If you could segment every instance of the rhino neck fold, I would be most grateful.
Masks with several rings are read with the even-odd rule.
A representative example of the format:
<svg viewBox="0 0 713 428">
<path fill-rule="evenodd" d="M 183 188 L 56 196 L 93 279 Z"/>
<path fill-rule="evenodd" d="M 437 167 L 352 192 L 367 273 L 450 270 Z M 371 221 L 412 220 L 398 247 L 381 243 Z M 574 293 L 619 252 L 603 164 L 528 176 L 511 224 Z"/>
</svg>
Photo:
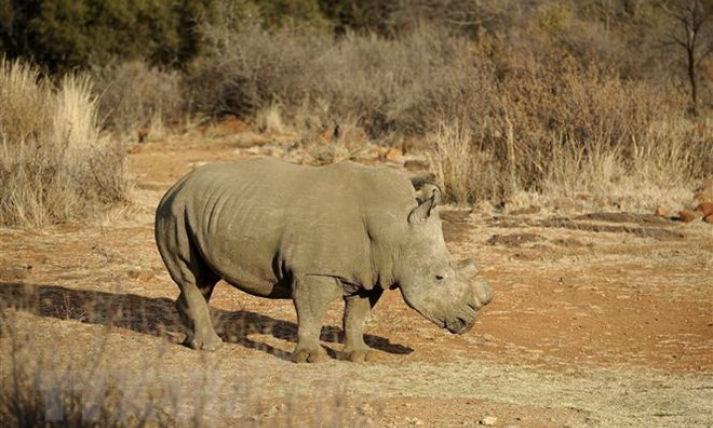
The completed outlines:
<svg viewBox="0 0 713 428">
<path fill-rule="evenodd" d="M 384 241 L 380 240 L 375 240 L 370 237 L 371 245 L 371 249 L 370 253 L 371 259 L 371 266 L 374 283 L 372 286 L 378 286 L 385 290 L 390 288 L 395 284 L 394 267 L 394 247 L 382 245 Z"/>
</svg>

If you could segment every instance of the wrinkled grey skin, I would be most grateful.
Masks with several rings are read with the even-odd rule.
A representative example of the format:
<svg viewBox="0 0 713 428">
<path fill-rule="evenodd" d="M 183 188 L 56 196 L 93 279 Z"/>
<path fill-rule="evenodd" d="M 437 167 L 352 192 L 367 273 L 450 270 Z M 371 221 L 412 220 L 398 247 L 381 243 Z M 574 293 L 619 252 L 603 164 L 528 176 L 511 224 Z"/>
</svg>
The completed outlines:
<svg viewBox="0 0 713 428">
<path fill-rule="evenodd" d="M 363 341 L 363 328 L 366 319 L 384 290 L 399 288 L 407 304 L 436 324 L 454 333 L 463 333 L 472 327 L 478 311 L 492 299 L 486 282 L 473 280 L 477 270 L 471 262 L 459 268 L 453 266 L 443 238 L 441 222 L 434 208 L 440 199 L 440 192 L 435 186 L 425 185 L 417 195 L 408 179 L 395 172 L 346 162 L 320 167 L 299 166 L 276 160 L 255 159 L 242 162 L 206 165 L 186 175 L 165 194 L 156 213 L 156 240 L 163 260 L 181 292 L 175 305 L 187 331 L 186 345 L 196 349 L 216 349 L 221 342 L 212 325 L 207 304 L 216 283 L 222 279 L 239 289 L 256 296 L 293 299 L 298 317 L 298 342 L 292 359 L 297 362 L 318 362 L 328 358 L 319 341 L 323 317 L 330 302 L 341 297 L 345 302 L 344 325 L 346 340 L 343 357 L 353 361 L 367 361 L 375 355 Z"/>
</svg>

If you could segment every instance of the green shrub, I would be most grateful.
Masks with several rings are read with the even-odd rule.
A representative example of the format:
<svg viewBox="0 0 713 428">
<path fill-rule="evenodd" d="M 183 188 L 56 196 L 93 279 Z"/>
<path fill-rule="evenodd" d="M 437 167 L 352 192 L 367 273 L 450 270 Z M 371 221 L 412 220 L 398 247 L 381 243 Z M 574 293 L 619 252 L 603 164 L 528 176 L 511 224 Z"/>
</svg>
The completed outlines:
<svg viewBox="0 0 713 428">
<path fill-rule="evenodd" d="M 204 16 L 209 19 L 212 0 L 178 0 L 145 2 L 141 0 L 28 0 L 21 2 L 8 2 L 4 0 L 4 7 L 0 7 L 0 15 L 8 18 L 0 27 L 0 38 L 6 54 L 13 58 L 25 58 L 58 72 L 106 64 L 115 58 L 123 60 L 144 59 L 155 65 L 182 66 L 199 53 L 200 45 L 199 19 Z"/>
</svg>

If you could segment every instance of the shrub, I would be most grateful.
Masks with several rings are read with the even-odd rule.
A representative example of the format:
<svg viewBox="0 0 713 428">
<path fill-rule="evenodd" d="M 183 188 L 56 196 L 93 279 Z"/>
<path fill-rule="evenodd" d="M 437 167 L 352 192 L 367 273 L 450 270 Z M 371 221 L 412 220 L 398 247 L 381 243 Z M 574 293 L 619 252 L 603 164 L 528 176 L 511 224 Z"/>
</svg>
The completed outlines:
<svg viewBox="0 0 713 428">
<path fill-rule="evenodd" d="M 231 36 L 228 41 L 214 45 L 215 50 L 196 64 L 187 80 L 189 95 L 194 101 L 197 109 L 212 115 L 230 114 L 240 116 L 250 116 L 272 104 L 285 103 L 293 107 L 306 95 L 304 85 L 299 81 L 307 74 L 309 65 L 332 44 L 328 36 L 299 34 L 291 30 L 285 30 L 272 35 L 257 26 L 251 26 L 243 31 Z"/>
<path fill-rule="evenodd" d="M 496 203 L 519 190 L 591 191 L 613 187 L 627 179 L 656 186 L 681 185 L 713 173 L 709 132 L 692 134 L 695 125 L 686 115 L 686 94 L 668 79 L 629 75 L 630 62 L 624 61 L 622 43 L 610 48 L 601 43 L 599 26 L 582 24 L 572 9 L 556 4 L 541 9 L 535 25 L 523 27 L 509 38 L 480 33 L 477 38 L 458 36 L 426 25 L 395 38 L 348 34 L 335 40 L 320 34 L 287 31 L 271 34 L 257 28 L 236 32 L 196 66 L 189 85 L 201 109 L 215 116 L 226 113 L 253 117 L 279 105 L 284 125 L 322 129 L 346 121 L 364 129 L 371 139 L 395 140 L 389 136 L 395 133 L 430 140 L 434 149 L 433 160 L 451 201 L 473 202 L 486 197 Z M 598 61 L 607 56 L 607 48 L 617 55 L 608 61 Z"/>
<path fill-rule="evenodd" d="M 535 190 L 549 194 L 572 195 L 577 192 L 624 196 L 631 199 L 650 199 L 647 209 L 657 202 L 650 197 L 660 189 L 686 189 L 697 178 L 713 173 L 713 155 L 705 146 L 710 139 L 705 127 L 696 126 L 680 115 L 685 102 L 685 96 L 668 87 L 654 91 L 644 82 L 625 81 L 592 68 L 586 69 L 570 64 L 561 64 L 557 70 L 537 65 L 533 69 L 521 68 L 517 74 L 501 81 L 502 94 L 489 100 L 490 109 L 480 110 L 481 116 L 471 116 L 469 122 L 441 123 L 441 129 L 429 137 L 434 149 L 433 164 L 450 201 L 473 202 L 484 199 L 498 202 L 520 190 Z"/>
<path fill-rule="evenodd" d="M 126 192 L 123 175 L 124 153 L 116 142 L 100 137 L 96 123 L 96 106 L 91 94 L 91 83 L 86 77 L 69 75 L 60 80 L 56 88 L 48 81 L 42 78 L 36 69 L 24 63 L 1 60 L 0 65 L 0 168 L 0 223 L 7 225 L 38 225 L 86 218 L 108 204 L 123 200 Z"/>
<path fill-rule="evenodd" d="M 198 109 L 212 115 L 232 114 L 239 116 L 251 116 L 273 104 L 280 104 L 286 119 L 296 119 L 305 108 L 318 115 L 323 125 L 330 125 L 336 120 L 355 117 L 372 137 L 380 137 L 394 131 L 421 133 L 438 128 L 438 120 L 433 115 L 458 114 L 473 108 L 461 101 L 478 102 L 481 98 L 472 96 L 482 90 L 485 82 L 478 80 L 479 66 L 474 63 L 464 39 L 447 38 L 430 29 L 419 32 L 400 40 L 389 40 L 372 36 L 350 36 L 337 40 L 318 33 L 297 33 L 291 30 L 270 34 L 259 28 L 254 27 L 234 34 L 229 42 L 219 44 L 211 55 L 201 60 L 192 71 L 187 85 Z"/>
<path fill-rule="evenodd" d="M 101 124 L 108 129 L 121 135 L 135 137 L 137 129 L 143 126 L 159 126 L 163 124 L 177 124 L 187 112 L 186 102 L 182 96 L 180 75 L 174 71 L 165 71 L 149 67 L 143 62 L 133 61 L 101 67 L 95 67 L 91 73 L 96 95 L 97 112 Z"/>
<path fill-rule="evenodd" d="M 92 65 L 105 65 L 117 57 L 123 60 L 141 59 L 165 66 L 183 66 L 200 51 L 199 16 L 210 15 L 212 0 L 176 0 L 157 2 L 146 2 L 139 0 L 113 0 L 107 1 L 85 0 L 27 0 L 22 2 L 4 2 L 0 6 L 0 16 L 6 19 L 0 26 L 0 39 L 7 54 L 12 57 L 30 59 L 53 71 L 64 72 L 78 67 L 85 69 Z"/>
</svg>

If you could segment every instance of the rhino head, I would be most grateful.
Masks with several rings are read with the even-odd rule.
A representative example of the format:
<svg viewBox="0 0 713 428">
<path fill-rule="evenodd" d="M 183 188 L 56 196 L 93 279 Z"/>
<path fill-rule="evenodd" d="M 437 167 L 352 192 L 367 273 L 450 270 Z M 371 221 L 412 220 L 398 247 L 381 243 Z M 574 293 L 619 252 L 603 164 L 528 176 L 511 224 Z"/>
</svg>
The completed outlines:
<svg viewBox="0 0 713 428">
<path fill-rule="evenodd" d="M 430 197 L 420 198 L 418 206 L 411 211 L 408 217 L 408 231 L 405 244 L 394 270 L 394 277 L 406 303 L 426 318 L 453 333 L 460 334 L 467 332 L 474 325 L 477 313 L 493 299 L 490 288 L 486 281 L 476 280 L 477 269 L 472 261 L 459 265 L 453 264 L 444 240 L 441 221 L 434 209 L 440 200 L 441 194 L 436 186 L 428 186 L 422 190 L 422 194 L 430 194 Z"/>
</svg>

